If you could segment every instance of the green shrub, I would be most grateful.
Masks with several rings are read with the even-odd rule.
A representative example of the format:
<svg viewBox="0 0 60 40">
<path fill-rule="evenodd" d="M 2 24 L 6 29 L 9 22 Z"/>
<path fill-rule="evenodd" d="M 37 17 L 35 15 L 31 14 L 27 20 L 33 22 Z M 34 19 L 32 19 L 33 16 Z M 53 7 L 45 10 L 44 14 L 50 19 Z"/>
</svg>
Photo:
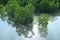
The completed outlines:
<svg viewBox="0 0 60 40">
<path fill-rule="evenodd" d="M 43 26 L 47 26 L 49 19 L 48 15 L 46 14 L 41 14 L 38 18 L 39 25 L 40 24 Z"/>
<path fill-rule="evenodd" d="M 32 23 L 33 19 L 33 16 L 34 8 L 31 4 L 27 4 L 29 5 L 26 5 L 26 7 L 22 7 L 18 8 L 15 12 L 15 22 L 18 23 L 25 25 L 26 24 Z"/>
<path fill-rule="evenodd" d="M 7 16 L 13 19 L 14 17 L 15 11 L 19 6 L 17 2 L 18 1 L 12 1 L 14 0 L 10 1 L 12 0 L 8 1 L 8 3 L 5 8 L 6 12 L 7 12 Z"/>
</svg>

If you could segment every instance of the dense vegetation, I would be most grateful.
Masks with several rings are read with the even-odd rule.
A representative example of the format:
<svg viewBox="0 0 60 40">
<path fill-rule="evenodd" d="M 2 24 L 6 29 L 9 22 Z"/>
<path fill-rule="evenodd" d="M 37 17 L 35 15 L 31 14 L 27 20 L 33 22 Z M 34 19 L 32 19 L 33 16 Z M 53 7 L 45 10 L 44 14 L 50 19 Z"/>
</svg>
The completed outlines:
<svg viewBox="0 0 60 40">
<path fill-rule="evenodd" d="M 48 22 L 49 20 L 49 16 L 48 15 L 43 13 L 44 14 L 41 14 L 38 18 L 39 25 L 42 25 L 43 27 L 47 27 Z"/>
<path fill-rule="evenodd" d="M 0 17 L 3 13 L 4 10 L 1 9 L 5 8 L 5 12 L 7 12 L 7 15 L 5 16 L 7 16 L 9 21 L 12 22 L 13 20 L 13 23 L 20 24 L 24 24 L 22 25 L 32 23 L 33 19 L 33 15 L 34 13 L 38 14 L 39 12 L 39 14 L 44 13 L 48 13 L 55 12 L 60 9 L 60 0 L 0 0 L 0 14 L 1 14 Z M 43 14 L 42 16 L 44 16 Z M 39 19 L 40 19 L 40 18 L 39 17 Z M 39 21 L 39 23 L 40 23 L 40 22 Z M 1 12 L 2 12 L 2 13 L 1 13 Z"/>
<path fill-rule="evenodd" d="M 8 17 L 8 21 L 9 19 L 12 23 L 13 20 L 13 23 L 20 24 L 24 24 L 22 25 L 32 23 L 33 19 L 33 15 L 34 13 L 38 14 L 39 12 L 39 14 L 44 13 L 49 13 L 58 11 L 60 8 L 60 0 L 0 0 L 0 17 L 3 15 L 4 17 L 3 13 L 4 15 L 4 11 L 8 13 L 7 14 L 6 16 Z M 42 16 L 44 16 L 43 14 Z M 4 9 L 4 10 L 3 11 L 3 9 Z M 39 19 L 40 21 L 40 18 Z M 40 23 L 40 22 L 39 21 L 39 23 Z"/>
<path fill-rule="evenodd" d="M 13 2 L 15 5 L 14 1 L 15 1 L 19 4 L 15 4 L 20 6 L 22 7 L 26 7 L 25 6 L 30 3 L 35 7 L 35 12 L 38 12 L 36 11 L 41 12 L 53 12 L 59 9 L 60 5 L 60 0 L 0 0 L 0 4 L 2 4 L 6 6 L 9 2 L 9 1 L 13 1 Z"/>
<path fill-rule="evenodd" d="M 23 25 L 26 24 L 32 23 L 33 19 L 33 17 L 34 9 L 35 9 L 33 5 L 29 4 L 24 7 L 20 7 L 16 1 L 9 1 L 7 5 L 6 6 L 6 10 L 8 18 L 8 19 L 12 18 L 11 22 L 12 21 L 13 21 L 17 23 L 18 25 L 19 23 Z M 15 3 L 15 4 L 14 5 L 14 3 Z"/>
</svg>

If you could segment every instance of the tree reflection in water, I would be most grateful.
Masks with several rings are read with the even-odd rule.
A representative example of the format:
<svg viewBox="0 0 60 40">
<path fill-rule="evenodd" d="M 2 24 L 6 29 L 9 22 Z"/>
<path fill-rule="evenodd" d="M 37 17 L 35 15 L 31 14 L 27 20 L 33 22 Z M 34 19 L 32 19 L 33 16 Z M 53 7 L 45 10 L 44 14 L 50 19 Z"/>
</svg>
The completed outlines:
<svg viewBox="0 0 60 40">
<path fill-rule="evenodd" d="M 39 28 L 38 26 L 39 32 L 41 37 L 45 37 L 46 39 L 48 32 L 47 31 L 47 27 L 49 19 L 49 16 L 46 14 L 42 14 L 40 15 L 38 21 L 39 19 Z"/>
<path fill-rule="evenodd" d="M 47 33 L 47 27 L 43 27 L 39 26 L 39 32 L 41 37 L 43 37 L 47 38 L 48 31 Z"/>
<path fill-rule="evenodd" d="M 17 32 L 19 36 L 23 36 L 27 38 L 32 38 L 32 37 L 34 34 L 33 30 L 32 32 L 33 28 L 33 24 L 32 23 L 24 25 L 23 25 L 19 23 L 15 23 L 13 19 L 12 21 L 10 17 L 8 17 L 8 21 L 7 19 L 8 24 L 13 25 L 11 26 L 16 27 L 16 32 Z"/>
<path fill-rule="evenodd" d="M 31 24 L 30 24 L 26 26 L 20 25 L 17 27 L 16 26 L 16 31 L 20 37 L 20 35 L 24 35 L 27 39 L 28 36 L 28 38 L 32 38 L 32 34 L 33 36 L 34 34 L 32 30 L 33 25 Z M 20 27 L 19 28 L 19 26 L 20 26 Z"/>
</svg>

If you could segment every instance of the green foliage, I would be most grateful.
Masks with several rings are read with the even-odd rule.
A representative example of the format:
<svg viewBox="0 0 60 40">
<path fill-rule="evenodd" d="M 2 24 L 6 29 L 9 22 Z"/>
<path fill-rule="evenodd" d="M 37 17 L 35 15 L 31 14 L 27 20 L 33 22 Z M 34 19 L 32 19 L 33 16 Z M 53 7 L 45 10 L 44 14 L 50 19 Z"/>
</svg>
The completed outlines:
<svg viewBox="0 0 60 40">
<path fill-rule="evenodd" d="M 27 0 L 17 0 L 18 4 L 21 6 L 25 6 L 27 2 Z"/>
<path fill-rule="evenodd" d="M 37 9 L 41 12 L 56 12 L 54 11 L 58 10 L 59 6 L 59 3 L 57 2 L 55 3 L 54 1 L 42 0 L 40 3 L 38 8 L 40 9 Z"/>
<path fill-rule="evenodd" d="M 58 1 L 59 5 L 59 9 L 60 7 L 60 1 Z"/>
<path fill-rule="evenodd" d="M 25 6 L 26 12 L 34 13 L 35 7 L 31 4 L 29 4 Z"/>
<path fill-rule="evenodd" d="M 47 26 L 49 19 L 48 15 L 46 14 L 41 14 L 38 18 L 39 25 L 40 23 L 43 27 L 47 27 Z"/>
<path fill-rule="evenodd" d="M 50 10 L 50 12 L 55 12 L 59 7 L 59 3 L 58 2 L 56 3 L 52 1 L 51 0 L 49 4 Z"/>
<path fill-rule="evenodd" d="M 9 12 L 13 11 L 12 14 L 16 8 L 20 6 L 18 5 L 17 1 L 9 1 L 7 5 L 6 6 L 6 10 L 9 14 Z"/>
<path fill-rule="evenodd" d="M 28 4 L 28 6 L 27 4 L 25 8 L 23 7 L 17 8 L 17 10 L 15 12 L 15 22 L 17 23 L 24 24 L 22 25 L 32 23 L 33 19 L 33 17 L 34 7 L 30 4 Z M 33 7 L 33 10 L 30 9 L 32 9 Z"/>
<path fill-rule="evenodd" d="M 14 1 L 12 0 L 11 2 L 10 0 L 6 6 L 6 9 L 5 7 L 8 17 L 8 19 L 11 21 L 13 21 L 18 24 L 27 24 L 32 23 L 33 19 L 33 14 L 35 9 L 33 5 L 30 4 L 26 5 L 24 6 L 26 7 L 20 7 L 17 2 L 18 1 Z"/>
<path fill-rule="evenodd" d="M 0 3 L 5 5 L 9 4 L 7 5 L 13 4 L 11 5 L 15 4 L 13 5 L 18 5 L 22 7 L 26 7 L 25 6 L 31 3 L 35 8 L 35 13 L 38 12 L 48 12 L 48 13 L 57 11 L 59 9 L 60 5 L 60 1 L 58 0 L 0 0 Z M 15 3 L 15 1 L 16 1 L 16 2 Z"/>
<path fill-rule="evenodd" d="M 41 0 L 27 0 L 27 4 L 31 3 L 35 8 L 35 12 L 37 12 L 39 8 L 38 7 Z"/>
<path fill-rule="evenodd" d="M 35 6 L 39 5 L 37 4 L 42 0 L 27 0 L 28 5 L 30 3 Z"/>
<path fill-rule="evenodd" d="M 22 7 L 18 8 L 17 8 L 15 12 L 15 22 L 19 24 L 21 23 L 22 25 L 25 19 L 24 17 L 26 16 L 25 13 L 25 9 Z"/>
<path fill-rule="evenodd" d="M 4 7 L 1 3 L 0 6 L 0 13 L 3 13 L 4 9 L 2 8 Z"/>
<path fill-rule="evenodd" d="M 48 12 L 49 10 L 49 1 L 47 0 L 43 0 L 39 3 L 39 7 L 38 8 L 40 9 L 37 9 L 41 12 Z"/>
<path fill-rule="evenodd" d="M 14 17 L 15 11 L 19 6 L 17 2 L 18 1 L 9 1 L 5 8 L 8 16 L 12 17 L 13 19 Z"/>
</svg>

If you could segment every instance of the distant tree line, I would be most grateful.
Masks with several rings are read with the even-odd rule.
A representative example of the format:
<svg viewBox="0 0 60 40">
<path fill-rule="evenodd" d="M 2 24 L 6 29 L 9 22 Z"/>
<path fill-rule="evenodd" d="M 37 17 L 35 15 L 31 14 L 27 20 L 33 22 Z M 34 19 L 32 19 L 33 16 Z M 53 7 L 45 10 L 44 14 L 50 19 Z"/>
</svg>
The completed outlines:
<svg viewBox="0 0 60 40">
<path fill-rule="evenodd" d="M 54 12 L 60 8 L 60 0 L 0 0 L 0 4 L 6 5 L 10 2 L 8 1 L 16 1 L 17 2 L 19 6 L 24 7 L 30 3 L 35 7 L 35 12 Z M 14 4 L 15 4 L 15 3 L 14 2 Z"/>
</svg>

